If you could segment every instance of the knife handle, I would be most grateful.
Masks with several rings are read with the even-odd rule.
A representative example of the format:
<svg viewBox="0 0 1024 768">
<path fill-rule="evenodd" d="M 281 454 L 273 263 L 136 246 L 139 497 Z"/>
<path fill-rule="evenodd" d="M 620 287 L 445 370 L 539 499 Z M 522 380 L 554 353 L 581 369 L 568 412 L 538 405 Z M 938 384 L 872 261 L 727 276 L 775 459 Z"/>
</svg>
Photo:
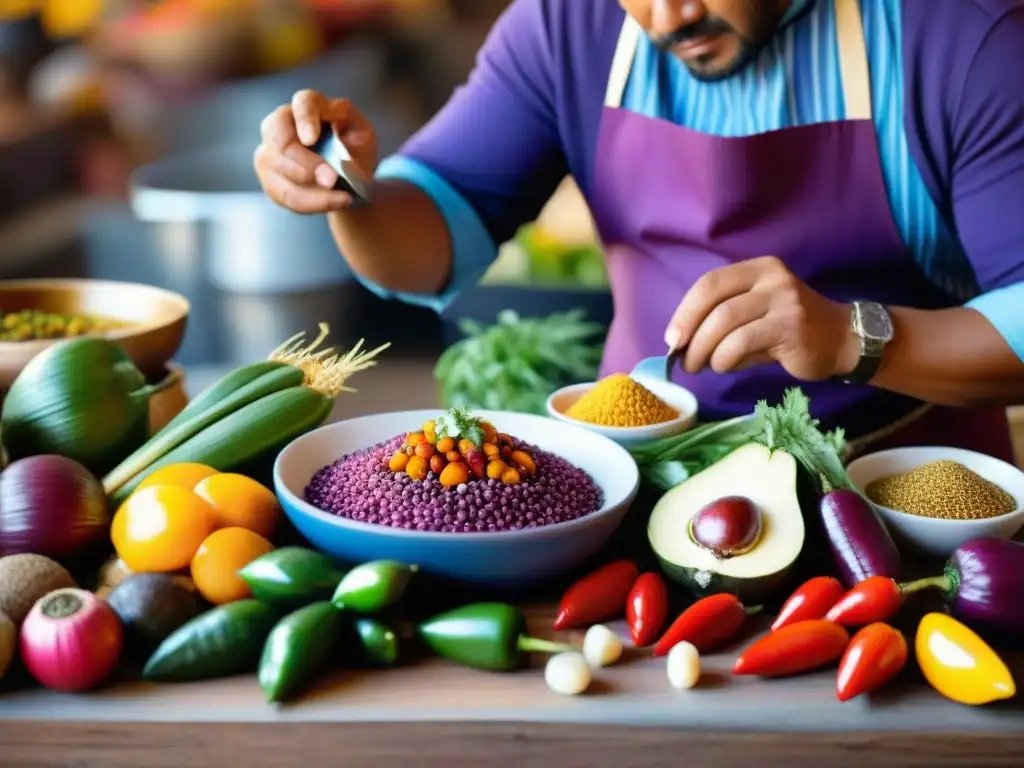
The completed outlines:
<svg viewBox="0 0 1024 768">
<path fill-rule="evenodd" d="M 353 160 L 346 146 L 334 130 L 330 123 L 322 123 L 319 140 L 309 149 L 322 158 L 326 164 L 334 170 L 338 178 L 334 189 L 348 193 L 352 197 L 353 206 L 368 204 L 371 199 L 370 191 L 371 182 Z"/>
</svg>

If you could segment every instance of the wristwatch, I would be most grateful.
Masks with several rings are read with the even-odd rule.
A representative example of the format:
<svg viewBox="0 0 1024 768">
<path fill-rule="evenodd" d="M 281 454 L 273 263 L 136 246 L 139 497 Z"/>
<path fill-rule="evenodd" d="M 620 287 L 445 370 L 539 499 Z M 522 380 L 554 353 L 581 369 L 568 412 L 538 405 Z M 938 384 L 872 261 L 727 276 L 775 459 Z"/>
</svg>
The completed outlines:
<svg viewBox="0 0 1024 768">
<path fill-rule="evenodd" d="M 851 315 L 851 329 L 860 341 L 861 354 L 859 362 L 852 372 L 839 378 L 847 384 L 868 384 L 879 368 L 886 345 L 892 341 L 894 333 L 892 319 L 885 307 L 876 302 L 854 301 Z"/>
</svg>

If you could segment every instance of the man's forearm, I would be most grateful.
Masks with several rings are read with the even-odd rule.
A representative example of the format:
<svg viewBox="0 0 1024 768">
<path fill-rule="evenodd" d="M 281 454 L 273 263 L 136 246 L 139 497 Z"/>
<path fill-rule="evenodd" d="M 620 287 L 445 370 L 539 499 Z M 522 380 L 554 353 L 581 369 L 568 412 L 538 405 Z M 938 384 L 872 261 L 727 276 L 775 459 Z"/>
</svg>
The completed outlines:
<svg viewBox="0 0 1024 768">
<path fill-rule="evenodd" d="M 871 382 L 875 386 L 937 404 L 964 407 L 991 405 L 1015 405 L 1024 403 L 1024 365 L 1003 337 L 982 314 L 972 309 L 962 308 L 929 311 L 890 306 L 895 332 L 893 340 L 887 347 L 879 371 Z M 859 355 L 859 345 L 854 338 L 845 354 L 844 367 L 853 368 Z"/>
<path fill-rule="evenodd" d="M 374 183 L 372 204 L 328 214 L 328 221 L 339 251 L 358 275 L 390 291 L 414 293 L 434 293 L 440 291 L 449 280 L 452 261 L 451 239 L 442 215 L 430 197 L 415 186 L 404 182 L 387 180 Z"/>
</svg>

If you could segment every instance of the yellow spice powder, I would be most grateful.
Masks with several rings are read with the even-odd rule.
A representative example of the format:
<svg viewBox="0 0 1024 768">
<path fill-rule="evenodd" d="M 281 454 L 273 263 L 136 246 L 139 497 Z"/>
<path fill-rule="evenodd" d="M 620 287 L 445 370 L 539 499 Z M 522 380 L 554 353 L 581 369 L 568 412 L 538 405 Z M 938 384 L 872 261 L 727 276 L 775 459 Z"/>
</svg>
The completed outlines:
<svg viewBox="0 0 1024 768">
<path fill-rule="evenodd" d="M 1013 496 L 958 462 L 950 460 L 940 460 L 925 464 L 907 473 L 883 478 L 868 485 L 865 493 L 875 503 L 913 515 L 935 518 L 973 520 L 990 518 L 1011 512 L 1017 507 Z"/>
<path fill-rule="evenodd" d="M 619 373 L 611 375 L 601 380 L 566 411 L 566 415 L 577 420 L 601 426 L 626 427 L 648 426 L 663 423 L 677 418 L 678 412 L 628 375 Z"/>
</svg>

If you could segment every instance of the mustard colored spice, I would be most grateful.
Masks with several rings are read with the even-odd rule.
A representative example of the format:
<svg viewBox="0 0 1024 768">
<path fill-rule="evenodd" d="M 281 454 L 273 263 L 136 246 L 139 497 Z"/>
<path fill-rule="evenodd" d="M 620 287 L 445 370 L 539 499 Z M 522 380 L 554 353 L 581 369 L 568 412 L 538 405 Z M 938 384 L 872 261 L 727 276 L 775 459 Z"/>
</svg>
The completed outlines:
<svg viewBox="0 0 1024 768">
<path fill-rule="evenodd" d="M 932 518 L 970 520 L 986 519 L 1011 512 L 1017 507 L 1013 496 L 958 462 L 950 460 L 941 460 L 925 464 L 909 472 L 880 479 L 868 485 L 865 493 L 875 503 L 909 514 Z"/>
<path fill-rule="evenodd" d="M 633 427 L 654 425 L 670 421 L 678 417 L 679 413 L 642 385 L 626 374 L 619 373 L 608 376 L 600 381 L 566 411 L 566 415 L 577 420 L 600 426 L 617 427 Z"/>
</svg>

